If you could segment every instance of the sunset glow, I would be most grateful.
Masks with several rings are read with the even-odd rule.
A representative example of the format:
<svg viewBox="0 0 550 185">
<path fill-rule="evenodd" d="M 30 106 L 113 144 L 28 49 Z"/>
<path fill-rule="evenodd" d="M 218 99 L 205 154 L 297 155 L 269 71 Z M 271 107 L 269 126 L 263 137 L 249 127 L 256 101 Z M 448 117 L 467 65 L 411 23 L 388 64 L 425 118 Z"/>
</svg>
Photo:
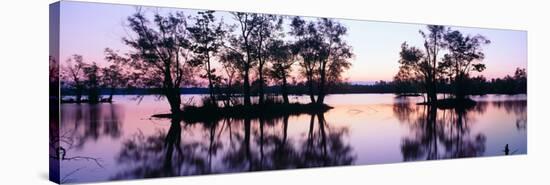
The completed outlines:
<svg viewBox="0 0 550 185">
<path fill-rule="evenodd" d="M 136 12 L 136 6 L 104 4 L 91 4 L 75 2 L 62 3 L 61 22 L 61 51 L 60 56 L 62 62 L 74 54 L 81 54 L 85 60 L 90 62 L 94 61 L 101 65 L 104 63 L 104 50 L 106 46 L 124 53 L 129 50 L 120 38 L 130 35 L 125 27 L 127 17 Z M 369 21 L 349 20 L 337 20 L 348 28 L 347 40 L 352 47 L 355 56 L 352 60 L 352 68 L 344 72 L 343 76 L 351 82 L 372 82 L 381 80 L 390 81 L 397 72 L 400 46 L 402 42 L 406 42 L 413 46 L 422 47 L 422 39 L 418 30 L 425 30 L 426 25 Z M 513 74 L 516 68 L 527 68 L 527 32 L 523 31 L 475 28 L 451 26 L 451 28 L 458 30 L 466 34 L 475 35 L 479 34 L 488 38 L 492 42 L 483 48 L 486 56 L 484 62 L 488 68 L 482 74 L 489 79 L 502 77 Z M 171 8 L 150 8 L 144 8 L 150 15 L 156 12 L 165 13 L 180 11 L 190 14 L 195 13 L 195 10 Z M 215 15 L 227 23 L 233 23 L 234 21 L 230 14 L 219 10 Z M 473 76 L 479 75 L 473 72 Z M 287 24 L 290 20 L 285 20 Z"/>
</svg>

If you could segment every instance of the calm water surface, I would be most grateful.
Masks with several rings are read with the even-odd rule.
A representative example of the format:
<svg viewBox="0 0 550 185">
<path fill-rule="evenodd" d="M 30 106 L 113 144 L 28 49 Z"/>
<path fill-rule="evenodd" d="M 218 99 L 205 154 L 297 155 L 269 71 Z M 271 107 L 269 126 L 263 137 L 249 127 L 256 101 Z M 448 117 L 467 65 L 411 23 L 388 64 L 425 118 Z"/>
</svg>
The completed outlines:
<svg viewBox="0 0 550 185">
<path fill-rule="evenodd" d="M 62 104 L 61 109 L 61 130 L 62 146 L 67 149 L 66 158 L 75 157 L 79 160 L 62 160 L 61 165 L 61 177 L 64 182 L 85 182 L 107 180 L 238 172 L 330 166 L 373 164 L 469 157 L 504 155 L 504 145 L 509 145 L 509 154 L 527 154 L 527 99 L 525 95 L 506 96 L 502 95 L 492 95 L 471 97 L 479 103 L 473 108 L 465 111 L 445 110 L 428 110 L 426 106 L 416 105 L 422 98 L 396 98 L 391 94 L 355 94 L 351 95 L 330 95 L 324 101 L 335 108 L 323 114 L 282 117 L 274 120 L 255 119 L 249 120 L 224 120 L 212 123 L 189 124 L 168 119 L 151 119 L 150 115 L 169 112 L 168 103 L 153 96 L 147 96 L 137 102 L 134 96 L 115 96 L 115 104 L 88 105 Z M 295 96 L 292 101 L 308 102 L 308 97 Z M 188 95 L 184 95 L 184 101 L 192 98 Z M 193 96 L 193 100 L 200 100 L 200 96 Z"/>
</svg>

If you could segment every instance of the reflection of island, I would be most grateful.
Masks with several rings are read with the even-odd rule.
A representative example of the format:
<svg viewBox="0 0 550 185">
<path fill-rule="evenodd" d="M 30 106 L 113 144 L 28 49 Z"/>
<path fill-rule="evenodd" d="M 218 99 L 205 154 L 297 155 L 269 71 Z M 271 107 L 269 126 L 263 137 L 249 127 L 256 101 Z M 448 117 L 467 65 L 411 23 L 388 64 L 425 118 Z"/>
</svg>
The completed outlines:
<svg viewBox="0 0 550 185">
<path fill-rule="evenodd" d="M 472 109 L 458 109 L 438 110 L 433 106 L 421 106 L 420 110 L 411 108 L 412 104 L 403 104 L 394 106 L 394 113 L 400 117 L 404 115 L 410 115 L 412 121 L 408 122 L 413 133 L 413 135 L 402 140 L 401 149 L 404 161 L 443 159 L 481 156 L 485 151 L 485 145 L 486 137 L 482 134 L 478 134 L 474 135 L 470 133 L 470 122 L 474 118 L 467 113 L 474 111 L 484 112 L 486 106 L 481 103 Z"/>
<path fill-rule="evenodd" d="M 232 172 L 255 171 L 345 165 L 353 164 L 356 158 L 352 154 L 352 147 L 343 140 L 347 133 L 347 128 L 330 127 L 322 114 L 311 115 L 311 121 L 305 138 L 288 138 L 288 116 L 271 119 L 228 119 L 213 123 L 191 124 L 172 119 L 170 128 L 166 131 L 160 131 L 156 134 L 149 136 L 139 134 L 123 143 L 123 147 L 116 160 L 123 169 L 112 179 L 126 179 L 168 176 L 175 176 Z M 190 138 L 199 134 L 200 139 Z M 230 138 L 221 138 L 222 135 Z"/>
</svg>

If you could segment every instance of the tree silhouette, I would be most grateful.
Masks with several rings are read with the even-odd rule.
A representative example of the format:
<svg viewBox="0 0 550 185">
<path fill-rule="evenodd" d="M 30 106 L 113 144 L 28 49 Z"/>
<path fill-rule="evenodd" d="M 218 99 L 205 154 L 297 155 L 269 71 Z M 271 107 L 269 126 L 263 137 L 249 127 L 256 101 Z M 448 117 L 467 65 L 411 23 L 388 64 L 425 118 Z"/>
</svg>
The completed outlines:
<svg viewBox="0 0 550 185">
<path fill-rule="evenodd" d="M 327 80 L 334 81 L 339 81 L 341 73 L 345 70 L 349 68 L 352 64 L 347 60 L 354 57 L 350 47 L 343 38 L 347 31 L 346 27 L 332 19 L 324 18 L 319 19 L 315 22 L 311 21 L 307 22 L 299 17 L 293 17 L 291 24 L 291 35 L 295 36 L 297 40 L 294 45 L 294 52 L 301 57 L 300 65 L 302 68 L 307 84 L 311 102 L 321 104 L 324 102 L 324 98 L 327 92 Z M 315 99 L 315 95 L 317 95 L 317 100 Z M 317 93 L 315 91 L 317 88 Z"/>
<path fill-rule="evenodd" d="M 100 94 L 99 90 L 100 84 L 100 73 L 99 75 L 100 69 L 99 67 L 95 62 L 90 65 L 86 65 L 83 69 L 86 80 L 85 82 L 86 88 L 88 92 L 88 102 L 93 104 L 98 103 L 99 103 L 100 99 Z"/>
<path fill-rule="evenodd" d="M 414 84 L 418 83 L 424 88 L 424 92 L 428 92 L 429 88 L 432 75 L 431 76 L 432 69 L 429 63 L 425 58 L 425 54 L 419 49 L 415 47 L 410 47 L 405 41 L 401 46 L 400 57 L 399 61 L 400 66 L 397 74 L 394 78 L 396 82 Z M 427 100 L 430 101 L 430 99 Z"/>
<path fill-rule="evenodd" d="M 66 60 L 67 65 L 62 73 L 63 79 L 65 79 L 66 83 L 71 86 L 75 88 L 76 100 L 77 103 L 80 103 L 85 86 L 84 81 L 84 69 L 86 64 L 84 63 L 83 58 L 81 55 L 73 55 L 72 57 Z"/>
<path fill-rule="evenodd" d="M 257 14 L 251 13 L 234 12 L 233 14 L 234 20 L 238 23 L 234 26 L 238 28 L 235 33 L 229 39 L 229 45 L 226 45 L 226 51 L 224 55 L 224 61 L 230 61 L 235 62 L 239 68 L 243 81 L 244 105 L 249 107 L 251 104 L 250 93 L 250 71 L 257 63 L 254 49 L 255 47 L 254 43 L 252 39 L 252 34 L 256 31 L 260 24 L 260 18 Z"/>
<path fill-rule="evenodd" d="M 487 67 L 481 63 L 485 55 L 480 47 L 491 42 L 481 35 L 473 36 L 463 36 L 462 32 L 449 30 L 444 36 L 445 45 L 449 53 L 445 54 L 439 66 L 441 71 L 447 74 L 454 85 L 454 94 L 456 99 L 463 100 L 466 93 L 466 81 L 468 80 L 470 72 L 473 71 L 481 72 Z"/>
<path fill-rule="evenodd" d="M 438 54 L 445 46 L 444 40 L 445 28 L 444 26 L 434 25 L 427 25 L 428 33 L 421 30 L 418 31 L 424 39 L 424 51 L 416 47 L 410 47 L 405 41 L 401 46 L 400 58 L 398 62 L 400 65 L 398 75 L 395 77 L 402 81 L 418 81 L 422 86 L 427 95 L 427 102 L 432 103 L 437 101 L 437 89 L 436 87 L 438 74 Z"/>
<path fill-rule="evenodd" d="M 426 76 L 426 89 L 428 98 L 428 102 L 437 102 L 437 79 L 438 73 L 437 69 L 438 59 L 438 55 L 441 50 L 444 49 L 445 45 L 443 39 L 445 32 L 445 27 L 440 25 L 428 25 L 427 28 L 429 32 L 427 33 L 421 30 L 418 30 L 424 39 L 424 47 L 425 51 L 424 66 L 428 72 Z"/>
<path fill-rule="evenodd" d="M 256 29 L 251 32 L 251 38 L 255 49 L 254 51 L 257 58 L 258 66 L 257 66 L 259 86 L 258 90 L 259 96 L 259 103 L 263 104 L 265 99 L 264 94 L 265 79 L 264 76 L 264 68 L 267 61 L 270 57 L 270 52 L 268 46 L 271 42 L 273 42 L 276 38 L 281 36 L 282 25 L 283 21 L 282 17 L 274 15 L 262 14 L 255 14 L 256 20 Z"/>
<path fill-rule="evenodd" d="M 271 42 L 268 46 L 268 50 L 270 53 L 270 60 L 272 64 L 272 68 L 270 71 L 270 77 L 276 81 L 280 81 L 281 85 L 281 93 L 285 104 L 289 104 L 287 85 L 288 84 L 287 79 L 290 75 L 291 70 L 294 63 L 294 56 L 292 53 L 290 44 L 286 43 L 282 40 L 278 40 Z"/>
<path fill-rule="evenodd" d="M 105 51 L 106 56 L 105 59 L 111 64 L 107 66 L 102 68 L 101 69 L 101 77 L 102 87 L 109 89 L 109 96 L 107 99 L 108 102 L 112 102 L 113 95 L 116 88 L 125 88 L 130 86 L 129 79 L 130 76 L 124 68 L 124 64 L 128 62 L 128 58 L 116 58 L 116 55 L 112 49 L 106 48 Z"/>
<path fill-rule="evenodd" d="M 305 76 L 309 96 L 312 103 L 316 103 L 315 94 L 315 88 L 316 74 L 316 70 L 318 67 L 318 60 L 323 57 L 325 54 L 321 47 L 322 43 L 321 39 L 314 23 L 312 22 L 307 22 L 299 17 L 293 17 L 291 24 L 291 29 L 290 34 L 296 37 L 296 42 L 294 43 L 293 52 L 300 56 L 301 60 L 299 64 L 301 68 L 303 76 Z"/>
<path fill-rule="evenodd" d="M 459 31 L 437 25 L 427 25 L 428 32 L 419 31 L 424 39 L 424 50 L 414 47 L 410 47 L 405 41 L 401 46 L 400 58 L 399 63 L 400 64 L 399 71 L 393 79 L 399 84 L 414 86 L 416 83 L 420 84 L 428 97 L 426 102 L 430 104 L 437 101 L 437 93 L 444 92 L 442 88 L 438 88 L 439 84 L 446 86 L 446 80 L 453 84 L 454 88 L 453 93 L 458 100 L 464 100 L 465 95 L 468 93 L 467 84 L 475 81 L 470 81 L 469 75 L 471 71 L 476 71 L 480 72 L 485 69 L 485 65 L 481 63 L 484 57 L 481 46 L 491 43 L 490 41 L 481 35 L 471 36 L 469 35 L 465 36 Z M 439 55 L 444 49 L 446 52 L 440 60 Z M 481 78 L 477 78 L 478 83 L 484 80 Z"/>
<path fill-rule="evenodd" d="M 243 76 L 239 74 L 240 71 L 238 66 L 240 63 L 235 61 L 234 59 L 229 56 L 223 54 L 220 56 L 220 60 L 224 74 L 221 80 L 224 82 L 220 85 L 223 85 L 221 94 L 223 94 L 224 104 L 226 106 L 235 105 L 239 102 L 237 101 L 233 101 L 232 97 L 235 92 L 234 86 L 235 82 L 240 84 L 239 79 Z M 228 57 L 230 58 L 225 58 Z"/>
<path fill-rule="evenodd" d="M 340 81 L 343 71 L 350 68 L 351 66 L 349 59 L 353 57 L 352 49 L 342 37 L 347 34 L 347 28 L 333 19 L 323 18 L 318 21 L 318 28 L 323 37 L 324 42 L 326 43 L 327 51 L 327 58 L 320 60 L 319 72 L 320 78 L 319 91 L 317 103 L 322 104 L 327 93 L 327 81 L 334 83 Z"/>
<path fill-rule="evenodd" d="M 223 28 L 223 22 L 216 23 L 214 15 L 213 16 L 214 11 L 206 11 L 202 12 L 197 12 L 198 15 L 193 18 L 195 24 L 186 28 L 191 34 L 189 42 L 191 50 L 195 53 L 191 62 L 195 66 L 202 66 L 205 71 L 204 77 L 208 80 L 208 84 L 210 99 L 214 105 L 216 101 L 214 94 L 214 85 L 219 80 L 215 73 L 215 69 L 211 65 L 213 57 L 218 53 L 223 43 L 223 39 L 226 31 Z"/>
<path fill-rule="evenodd" d="M 140 77 L 138 83 L 139 84 L 146 87 L 156 87 L 161 88 L 162 93 L 167 99 L 170 105 L 171 112 L 174 114 L 181 112 L 181 107 L 180 87 L 184 85 L 192 83 L 195 72 L 190 63 L 189 35 L 186 28 L 186 19 L 183 13 L 170 14 L 163 16 L 159 14 L 155 14 L 152 23 L 138 8 L 137 12 L 128 18 L 128 26 L 133 35 L 128 37 L 123 38 L 124 43 L 134 49 L 130 54 L 131 59 L 128 63 Z"/>
</svg>

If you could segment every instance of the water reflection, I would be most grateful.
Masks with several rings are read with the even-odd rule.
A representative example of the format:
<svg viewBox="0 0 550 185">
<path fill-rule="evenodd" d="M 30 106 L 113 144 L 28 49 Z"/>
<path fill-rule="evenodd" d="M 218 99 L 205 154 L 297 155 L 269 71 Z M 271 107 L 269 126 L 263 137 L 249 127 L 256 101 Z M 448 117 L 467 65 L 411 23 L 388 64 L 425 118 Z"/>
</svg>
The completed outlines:
<svg viewBox="0 0 550 185">
<path fill-rule="evenodd" d="M 53 141 L 53 145 L 50 145 L 50 150 L 54 151 L 50 157 L 60 163 L 60 183 L 67 183 L 77 181 L 81 181 L 81 177 L 86 175 L 85 169 L 95 169 L 97 168 L 104 169 L 105 165 L 103 159 L 97 155 L 86 152 L 82 152 L 90 141 L 97 141 L 102 138 L 116 139 L 122 136 L 122 122 L 124 115 L 122 107 L 111 104 L 105 104 L 101 105 L 67 105 L 61 106 L 60 122 L 59 133 L 50 137 Z"/>
<path fill-rule="evenodd" d="M 525 154 L 527 150 L 526 123 L 526 99 L 490 96 L 477 98 L 477 105 L 467 110 L 453 109 L 437 109 L 427 106 L 417 105 L 418 100 L 414 98 L 394 99 L 393 95 L 336 95 L 327 97 L 327 101 L 335 108 L 323 114 L 312 114 L 290 115 L 267 119 L 224 119 L 213 122 L 187 123 L 181 120 L 169 119 L 151 119 L 149 116 L 170 108 L 153 97 L 147 97 L 138 105 L 128 97 L 118 96 L 115 104 L 86 105 L 62 104 L 61 109 L 61 121 L 58 141 L 65 150 L 62 155 L 71 160 L 61 160 L 61 176 L 64 182 L 87 182 L 111 179 L 128 179 L 269 170 L 364 164 L 375 164 L 408 161 L 484 156 Z"/>
<path fill-rule="evenodd" d="M 323 114 L 310 115 L 311 119 L 306 137 L 295 141 L 288 138 L 289 116 L 272 119 L 262 119 L 225 120 L 215 123 L 188 124 L 179 120 L 172 119 L 171 124 L 167 132 L 159 130 L 157 134 L 145 137 L 141 132 L 123 143 L 123 147 L 117 157 L 117 163 L 125 168 L 112 179 L 125 179 L 203 174 L 250 171 L 331 166 L 354 164 L 355 157 L 351 146 L 343 141 L 348 132 L 346 128 L 330 127 L 326 121 Z M 229 138 L 221 138 L 225 135 Z"/>
<path fill-rule="evenodd" d="M 493 106 L 500 108 L 504 108 L 505 111 L 509 114 L 513 114 L 517 116 L 516 121 L 516 128 L 519 130 L 526 130 L 527 126 L 527 101 L 517 100 L 513 100 L 515 101 L 502 101 L 492 102 Z"/>
<path fill-rule="evenodd" d="M 85 143 L 89 141 L 96 141 L 102 137 L 107 137 L 115 139 L 121 136 L 122 121 L 120 120 L 124 119 L 124 112 L 123 108 L 117 105 L 111 104 L 81 105 L 78 105 L 66 105 L 62 106 L 61 122 L 62 126 L 62 133 L 66 133 L 68 138 L 69 137 L 76 142 L 72 145 L 78 149 L 82 148 Z"/>
<path fill-rule="evenodd" d="M 422 108 L 416 109 L 407 108 L 411 103 L 394 106 L 395 114 L 400 116 L 407 115 L 411 116 L 406 120 L 412 120 L 409 124 L 412 132 L 412 136 L 407 136 L 402 139 L 401 150 L 404 161 L 427 160 L 455 158 L 474 157 L 483 155 L 485 148 L 486 137 L 483 133 L 473 134 L 470 131 L 470 126 L 474 121 L 475 117 L 471 115 L 472 111 L 483 113 L 486 108 L 486 104 L 481 103 L 472 109 L 457 109 L 439 110 L 433 106 L 416 106 Z"/>
</svg>

